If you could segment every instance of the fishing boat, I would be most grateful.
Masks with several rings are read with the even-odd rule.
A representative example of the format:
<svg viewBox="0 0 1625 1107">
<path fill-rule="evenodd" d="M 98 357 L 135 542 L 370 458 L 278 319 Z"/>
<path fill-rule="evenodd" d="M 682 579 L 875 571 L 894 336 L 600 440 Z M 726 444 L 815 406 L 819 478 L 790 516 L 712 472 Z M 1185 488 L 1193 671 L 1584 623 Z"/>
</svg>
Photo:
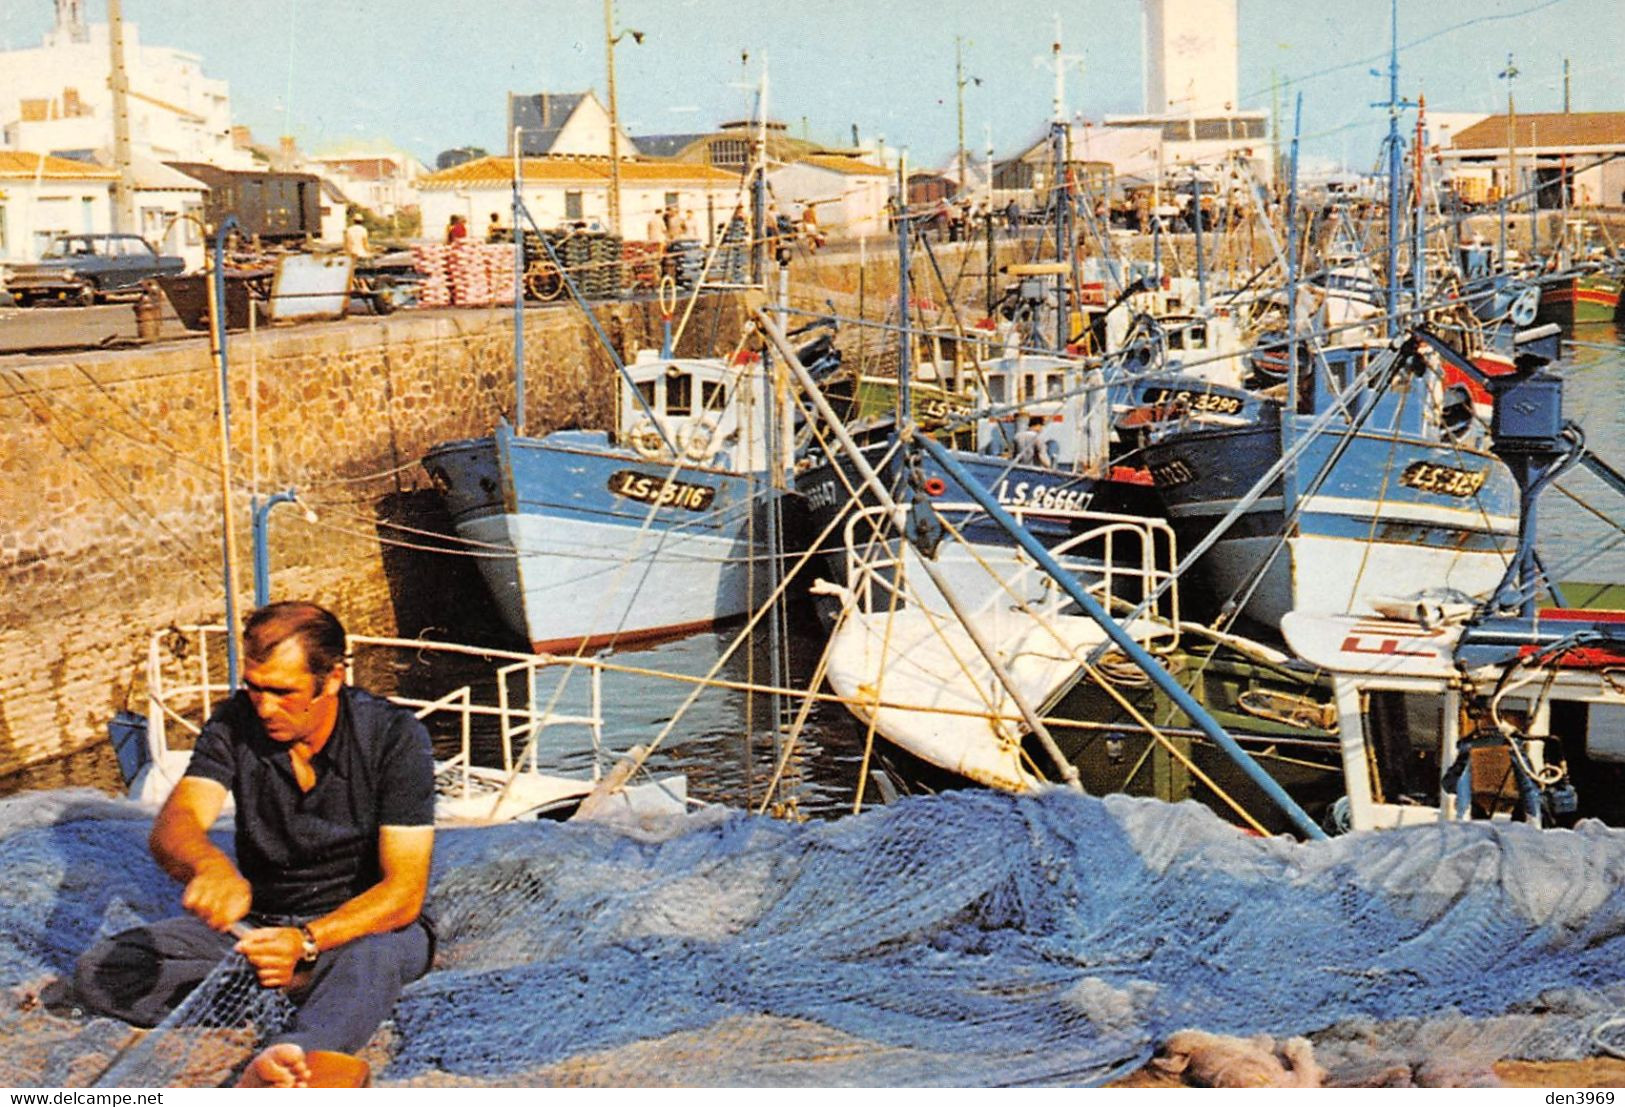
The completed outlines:
<svg viewBox="0 0 1625 1107">
<path fill-rule="evenodd" d="M 1281 622 L 1286 641 L 1302 659 L 1332 675 L 1346 796 L 1340 822 L 1356 830 L 1478 815 L 1517 815 L 1538 825 L 1595 815 L 1618 823 L 1625 814 L 1621 793 L 1625 762 L 1625 611 L 1565 606 L 1563 592 L 1545 579 L 1535 552 L 1538 497 L 1561 472 L 1582 464 L 1614 491 L 1625 495 L 1625 476 L 1589 451 L 1582 432 L 1562 417 L 1563 380 L 1543 368 L 1557 355 L 1559 327 L 1550 324 L 1527 334 L 1515 374 L 1479 379 L 1494 396 L 1493 448 L 1517 477 L 1520 523 L 1517 548 L 1500 583 L 1482 604 L 1456 605 L 1398 601 L 1380 604 L 1371 615 L 1291 612 Z M 1415 335 L 1470 375 L 1476 369 L 1438 339 L 1420 331 Z M 1555 604 L 1537 604 L 1540 591 L 1551 591 Z"/>
<path fill-rule="evenodd" d="M 505 623 L 537 652 L 572 651 L 687 634 L 754 609 L 772 590 L 772 559 L 764 552 L 778 496 L 774 476 L 787 468 L 792 430 L 789 410 L 778 405 L 759 356 L 679 360 L 644 351 L 624 369 L 615 431 L 561 430 L 537 438 L 518 434 L 504 423 L 490 436 L 436 445 L 422 464 L 447 504 L 455 529 L 473 551 Z"/>
<path fill-rule="evenodd" d="M 1567 327 L 1592 323 L 1611 323 L 1618 315 L 1622 288 L 1625 284 L 1619 271 L 1600 265 L 1549 276 L 1542 279 L 1539 318 L 1540 322 L 1554 322 Z"/>
<path fill-rule="evenodd" d="M 1397 349 L 1344 348 L 1322 354 L 1335 388 L 1315 388 L 1301 414 L 1272 403 L 1252 426 L 1179 429 L 1146 446 L 1147 466 L 1185 544 L 1194 546 L 1239 508 L 1232 526 L 1218 534 L 1202 567 L 1214 591 L 1264 628 L 1275 628 L 1288 610 L 1369 611 L 1372 598 L 1440 587 L 1482 598 L 1503 575 L 1516 529 L 1516 489 L 1509 472 L 1477 439 L 1471 426 L 1446 426 L 1439 373 Z"/>
<path fill-rule="evenodd" d="M 1605 250 L 1596 240 L 1596 229 L 1584 219 L 1565 220 L 1563 232 L 1548 262 L 1551 271 L 1540 275 L 1539 321 L 1571 328 L 1576 325 L 1614 322 L 1619 315 L 1621 291 L 1625 284 L 1625 267 L 1611 250 Z"/>
</svg>

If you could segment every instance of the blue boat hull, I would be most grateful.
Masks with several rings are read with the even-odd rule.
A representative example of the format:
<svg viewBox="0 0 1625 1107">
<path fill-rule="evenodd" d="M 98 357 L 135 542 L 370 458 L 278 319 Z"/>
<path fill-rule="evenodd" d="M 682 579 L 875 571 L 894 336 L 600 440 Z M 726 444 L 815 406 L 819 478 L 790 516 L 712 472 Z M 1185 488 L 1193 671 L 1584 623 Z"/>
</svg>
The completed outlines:
<svg viewBox="0 0 1625 1107">
<path fill-rule="evenodd" d="M 1494 589 L 1516 544 L 1517 491 L 1509 470 L 1490 454 L 1422 437 L 1373 431 L 1358 433 L 1339 458 L 1331 460 L 1342 436 L 1330 431 L 1308 446 L 1287 478 L 1300 511 L 1289 525 L 1283 479 L 1278 479 L 1213 547 L 1199 566 L 1218 604 L 1235 597 L 1248 617 L 1272 629 L 1290 609 L 1328 613 L 1371 611 L 1371 600 L 1447 587 L 1479 598 Z M 1272 422 L 1254 426 L 1189 432 L 1147 446 L 1146 455 L 1157 489 L 1185 550 L 1204 538 L 1282 455 L 1280 428 Z M 1316 488 L 1316 477 L 1330 463 L 1330 473 Z"/>
<path fill-rule="evenodd" d="M 469 543 L 505 622 L 540 653 L 628 643 L 686 633 L 747 612 L 771 593 L 771 561 L 756 548 L 764 545 L 771 488 L 763 479 L 728 471 L 648 460 L 631 451 L 611 447 L 603 435 L 566 432 L 539 439 L 519 436 L 503 427 L 490 437 L 443 444 L 428 452 L 423 463 L 446 502 L 458 535 Z"/>
</svg>

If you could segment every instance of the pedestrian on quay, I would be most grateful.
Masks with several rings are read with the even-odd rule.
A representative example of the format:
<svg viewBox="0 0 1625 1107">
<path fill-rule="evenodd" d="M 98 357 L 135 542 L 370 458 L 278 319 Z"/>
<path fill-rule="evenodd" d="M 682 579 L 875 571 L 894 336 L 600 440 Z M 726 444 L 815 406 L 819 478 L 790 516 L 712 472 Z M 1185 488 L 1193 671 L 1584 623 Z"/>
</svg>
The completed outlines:
<svg viewBox="0 0 1625 1107">
<path fill-rule="evenodd" d="M 467 238 L 468 230 L 465 217 L 459 214 L 452 214 L 445 233 L 445 242 L 449 245 L 459 244 Z"/>
<path fill-rule="evenodd" d="M 363 214 L 358 211 L 352 215 L 350 223 L 346 226 L 343 238 L 344 252 L 353 259 L 359 261 L 371 257 L 370 242 Z"/>
</svg>

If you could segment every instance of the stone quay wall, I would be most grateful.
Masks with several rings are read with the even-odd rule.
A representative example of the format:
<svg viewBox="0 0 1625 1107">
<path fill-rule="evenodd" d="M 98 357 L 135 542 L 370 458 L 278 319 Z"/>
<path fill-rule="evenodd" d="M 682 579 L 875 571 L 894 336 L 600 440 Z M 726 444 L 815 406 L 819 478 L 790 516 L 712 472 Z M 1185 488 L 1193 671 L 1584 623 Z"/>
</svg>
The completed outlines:
<svg viewBox="0 0 1625 1107">
<path fill-rule="evenodd" d="M 135 349 L 0 360 L 0 778 L 29 770 L 24 787 L 94 782 L 73 767 L 106 745 L 106 723 L 119 708 L 145 711 L 144 661 L 150 636 L 172 624 L 220 623 L 224 615 L 218 378 L 207 340 L 199 338 Z M 232 523 L 236 531 L 239 613 L 252 606 L 252 565 L 249 496 L 293 487 L 318 516 L 314 525 L 286 506 L 275 509 L 269 526 L 273 597 L 310 598 L 334 608 L 354 633 L 413 634 L 443 618 L 434 580 L 402 581 L 400 555 L 435 543 L 429 486 L 417 461 L 436 442 L 487 434 L 514 407 L 511 310 L 446 309 L 231 334 L 228 348 L 232 447 Z M 526 315 L 527 433 L 567 426 L 606 428 L 614 417 L 614 370 L 580 311 L 557 305 Z M 741 309 L 736 297 L 702 298 L 679 354 L 730 349 L 740 333 Z M 622 356 L 660 342 L 661 319 L 653 303 L 598 307 L 597 316 Z"/>
</svg>

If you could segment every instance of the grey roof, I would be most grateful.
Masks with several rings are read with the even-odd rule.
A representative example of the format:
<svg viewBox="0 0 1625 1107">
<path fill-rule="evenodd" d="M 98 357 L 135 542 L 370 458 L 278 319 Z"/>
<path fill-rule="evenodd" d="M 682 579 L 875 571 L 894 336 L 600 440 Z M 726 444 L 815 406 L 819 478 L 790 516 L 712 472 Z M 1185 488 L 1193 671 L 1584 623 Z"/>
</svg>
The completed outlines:
<svg viewBox="0 0 1625 1107">
<path fill-rule="evenodd" d="M 711 132 L 698 132 L 698 133 L 632 136 L 632 141 L 640 154 L 652 157 L 674 157 L 689 145 L 707 136 Z"/>
<path fill-rule="evenodd" d="M 542 93 L 529 95 L 510 93 L 508 99 L 508 135 L 512 135 L 515 127 L 522 128 L 521 135 L 522 155 L 537 156 L 549 154 L 564 125 L 588 93 Z"/>
</svg>

